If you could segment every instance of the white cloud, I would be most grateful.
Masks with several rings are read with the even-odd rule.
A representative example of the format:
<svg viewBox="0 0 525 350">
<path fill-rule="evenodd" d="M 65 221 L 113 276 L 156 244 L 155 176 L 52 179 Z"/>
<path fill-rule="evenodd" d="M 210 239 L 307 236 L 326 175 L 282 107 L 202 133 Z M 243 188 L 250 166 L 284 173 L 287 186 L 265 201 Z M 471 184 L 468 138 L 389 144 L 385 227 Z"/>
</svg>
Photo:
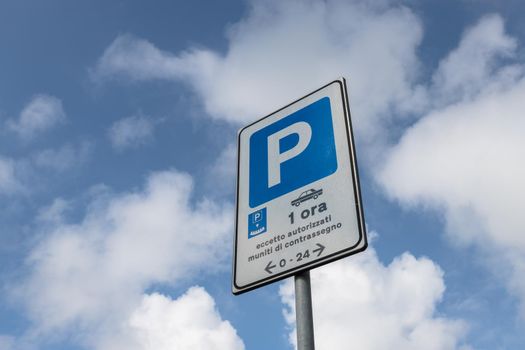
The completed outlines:
<svg viewBox="0 0 525 350">
<path fill-rule="evenodd" d="M 522 277 L 525 273 L 525 225 L 520 211 L 525 197 L 525 168 L 523 160 L 525 156 L 525 119 L 523 113 L 525 109 L 525 80 L 522 74 L 524 66 L 515 65 L 489 68 L 495 57 L 503 51 L 512 58 L 515 40 L 502 33 L 501 18 L 492 16 L 482 20 L 465 34 L 458 48 L 447 57 L 440 66 L 444 76 L 452 76 L 457 67 L 473 65 L 473 74 L 466 72 L 472 79 L 468 80 L 460 95 L 461 102 L 430 112 L 404 134 L 400 141 L 390 152 L 387 160 L 379 173 L 378 178 L 390 196 L 409 206 L 425 205 L 444 211 L 450 240 L 463 244 L 473 244 L 481 249 L 497 268 L 497 274 L 507 279 L 510 288 L 525 304 L 525 284 Z M 476 58 L 466 53 L 473 47 L 483 47 L 483 54 Z M 446 77 L 445 92 L 460 85 Z M 512 74 L 500 74 L 511 69 Z"/>
<path fill-rule="evenodd" d="M 206 174 L 205 181 L 205 185 L 207 189 L 207 193 L 217 196 L 228 196 L 235 192 L 235 183 L 237 167 L 237 154 L 236 145 L 230 144 L 222 150 L 222 151 L 216 159 L 211 165 L 211 166 L 205 169 Z"/>
<path fill-rule="evenodd" d="M 473 215 L 459 215 L 458 220 L 462 217 L 469 220 L 477 216 L 475 231 L 484 226 L 491 238 L 510 246 L 515 245 L 525 249 L 525 237 L 519 233 L 523 230 L 523 222 L 518 214 L 513 208 L 518 208 L 525 193 L 525 186 L 522 181 L 525 175 L 525 168 L 522 164 L 524 144 L 525 121 L 522 111 L 525 106 L 525 80 L 511 89 L 482 97 L 469 103 L 460 104 L 428 115 L 405 134 L 399 144 L 393 149 L 388 162 L 381 173 L 381 180 L 391 195 L 407 203 L 427 202 L 438 206 L 443 205 L 453 211 L 457 210 L 472 211 Z M 470 240 L 476 237 L 464 237 Z M 477 231 L 476 236 L 482 233 Z"/>
<path fill-rule="evenodd" d="M 54 225 L 63 224 L 64 220 L 65 213 L 67 212 L 70 207 L 70 203 L 62 198 L 56 198 L 51 205 L 40 209 L 37 216 L 37 220 L 42 223 L 50 224 Z"/>
<path fill-rule="evenodd" d="M 311 271 L 313 307 L 316 344 L 317 348 L 334 350 L 352 348 L 367 350 L 394 349 L 426 349 L 430 350 L 467 349 L 460 344 L 466 332 L 466 326 L 464 322 L 437 316 L 436 307 L 443 296 L 445 288 L 442 270 L 428 258 L 416 258 L 409 253 L 405 253 L 386 266 L 379 261 L 374 250 L 370 248 L 367 252 L 355 256 Z M 293 281 L 289 280 L 280 289 L 288 324 L 292 327 L 289 341 L 295 345 L 295 306 Z"/>
<path fill-rule="evenodd" d="M 29 318 L 34 322 L 36 334 L 68 334 L 74 330 L 77 338 L 86 346 L 94 347 L 125 320 L 140 301 L 144 290 L 155 283 L 171 284 L 199 273 L 206 273 L 220 268 L 229 251 L 229 240 L 232 229 L 231 206 L 223 203 L 219 205 L 206 199 L 193 203 L 191 177 L 174 171 L 168 171 L 151 174 L 143 191 L 117 195 L 98 191 L 88 208 L 84 218 L 78 223 L 68 223 L 56 216 L 66 210 L 64 201 L 58 201 L 58 210 L 52 210 L 49 231 L 31 253 L 28 261 L 31 272 L 16 288 L 14 294 L 26 307 Z"/>
<path fill-rule="evenodd" d="M 228 321 L 222 320 L 216 308 L 213 298 L 201 287 L 192 287 L 183 295 L 175 300 L 159 294 L 144 295 L 140 304 L 132 313 L 123 328 L 123 333 L 118 336 L 110 336 L 100 348 L 106 350 L 134 349 L 141 350 L 199 350 L 203 349 L 212 350 L 244 350 L 244 344 Z"/>
<path fill-rule="evenodd" d="M 117 150 L 123 150 L 140 146 L 149 142 L 153 138 L 154 128 L 154 123 L 146 117 L 136 116 L 131 116 L 119 120 L 114 123 L 109 130 L 108 133 L 112 146 Z"/>
<path fill-rule="evenodd" d="M 275 1 L 253 2 L 248 16 L 228 31 L 229 48 L 224 55 L 209 50 L 192 48 L 177 55 L 162 51 L 149 42 L 129 35 L 119 36 L 106 50 L 93 71 L 93 76 L 98 80 L 117 77 L 135 80 L 163 79 L 185 81 L 199 95 L 210 116 L 237 123 L 249 121 L 273 111 L 317 87 L 331 79 L 344 75 L 350 79 L 351 96 L 356 128 L 366 135 L 377 132 L 379 118 L 390 119 L 394 114 L 389 110 L 396 106 L 413 106 L 420 94 L 413 91 L 412 84 L 417 75 L 418 63 L 415 52 L 422 36 L 422 26 L 416 16 L 407 8 L 391 4 L 387 1 L 322 1 Z M 407 99 L 414 103 L 406 104 Z"/>
<path fill-rule="evenodd" d="M 64 122 L 66 117 L 61 100 L 53 96 L 42 94 L 34 97 L 32 99 L 23 109 L 20 114 L 18 120 L 9 119 L 7 123 L 8 127 L 19 135 L 22 139 L 31 139 L 37 134 L 48 130 L 55 126 L 56 124 Z"/>
<path fill-rule="evenodd" d="M 24 189 L 23 185 L 19 182 L 17 174 L 17 164 L 15 160 L 8 158 L 4 157 L 0 155 L 0 194 L 11 194 L 19 192 Z"/>
<path fill-rule="evenodd" d="M 62 172 L 80 165 L 87 161 L 92 148 L 91 144 L 87 142 L 83 142 L 77 146 L 66 144 L 56 149 L 45 149 L 34 154 L 32 158 L 34 164 L 38 167 L 51 169 L 60 172 Z"/>
<path fill-rule="evenodd" d="M 147 41 L 136 38 L 131 35 L 121 35 L 115 39 L 109 47 L 105 51 L 102 57 L 100 58 L 96 68 L 91 71 L 92 75 L 94 79 L 106 79 L 117 76 L 122 75 L 135 80 L 156 79 L 176 79 L 180 74 L 181 66 L 180 60 L 174 55 L 167 52 L 163 52 Z"/>
<path fill-rule="evenodd" d="M 43 170 L 51 170 L 51 174 L 58 172 L 63 172 L 79 166 L 87 161 L 91 151 L 92 145 L 86 141 L 76 146 L 67 144 L 56 149 L 46 149 L 35 152 L 29 156 L 17 158 L 10 158 L 0 155 L 0 195 L 12 195 L 29 194 L 39 187 L 38 182 L 44 181 L 48 180 L 49 173 L 44 173 Z"/>
<path fill-rule="evenodd" d="M 0 335 L 0 350 L 13 350 L 14 348 L 14 338 L 10 336 L 4 335 Z"/>
<path fill-rule="evenodd" d="M 473 98 L 489 85 L 493 84 L 495 80 L 504 82 L 521 73 L 522 68 L 518 66 L 508 66 L 500 70 L 502 60 L 514 57 L 516 53 L 517 41 L 505 34 L 503 19 L 497 15 L 490 15 L 481 19 L 476 25 L 465 32 L 457 49 L 453 51 L 444 59 L 440 63 L 438 69 L 433 77 L 435 93 L 433 99 L 439 101 L 441 104 L 455 102 L 468 98 Z"/>
</svg>

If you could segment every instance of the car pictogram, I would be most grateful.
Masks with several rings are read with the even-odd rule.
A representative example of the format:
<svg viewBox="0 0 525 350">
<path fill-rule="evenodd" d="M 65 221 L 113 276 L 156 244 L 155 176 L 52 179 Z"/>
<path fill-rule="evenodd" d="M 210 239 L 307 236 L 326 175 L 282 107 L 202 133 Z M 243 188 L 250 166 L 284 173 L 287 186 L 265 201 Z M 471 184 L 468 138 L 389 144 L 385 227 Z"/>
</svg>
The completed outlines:
<svg viewBox="0 0 525 350">
<path fill-rule="evenodd" d="M 311 199 L 317 199 L 320 194 L 324 193 L 322 189 L 317 190 L 312 188 L 301 193 L 298 198 L 294 199 L 291 203 L 291 205 L 295 206 L 299 206 L 301 203 Z"/>
</svg>

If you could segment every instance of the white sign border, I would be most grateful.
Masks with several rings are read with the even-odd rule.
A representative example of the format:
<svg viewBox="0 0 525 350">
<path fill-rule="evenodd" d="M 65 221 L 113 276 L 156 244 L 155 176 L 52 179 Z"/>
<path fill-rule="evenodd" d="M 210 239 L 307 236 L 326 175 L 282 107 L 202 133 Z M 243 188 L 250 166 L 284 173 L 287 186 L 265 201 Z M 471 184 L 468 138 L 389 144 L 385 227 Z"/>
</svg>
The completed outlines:
<svg viewBox="0 0 525 350">
<path fill-rule="evenodd" d="M 329 83 L 275 111 L 245 126 L 238 131 L 237 142 L 237 169 L 235 227 L 233 244 L 232 283 L 232 293 L 238 295 L 278 281 L 294 275 L 299 272 L 312 269 L 358 253 L 364 251 L 368 246 L 361 194 L 360 185 L 354 139 L 349 106 L 349 102 L 345 78 L 340 78 Z M 266 119 L 308 97 L 326 88 L 333 84 L 339 84 L 343 105 L 343 110 L 345 115 L 346 133 L 347 144 L 349 148 L 350 160 L 350 165 L 352 172 L 352 183 L 354 188 L 355 206 L 359 232 L 359 239 L 355 245 L 341 250 L 325 257 L 323 259 L 304 264 L 295 268 L 273 275 L 267 277 L 243 286 L 236 285 L 237 260 L 238 238 L 239 190 L 240 152 L 240 140 L 242 132 L 249 127 Z"/>
</svg>

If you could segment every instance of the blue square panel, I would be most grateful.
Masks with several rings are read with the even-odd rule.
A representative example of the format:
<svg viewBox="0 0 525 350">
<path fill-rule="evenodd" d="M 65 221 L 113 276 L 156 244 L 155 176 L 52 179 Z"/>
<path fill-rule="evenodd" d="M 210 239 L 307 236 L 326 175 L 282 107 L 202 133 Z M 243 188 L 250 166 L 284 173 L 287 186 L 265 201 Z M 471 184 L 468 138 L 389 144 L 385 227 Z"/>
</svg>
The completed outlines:
<svg viewBox="0 0 525 350">
<path fill-rule="evenodd" d="M 249 205 L 253 208 L 332 174 L 337 170 L 337 161 L 330 101 L 329 97 L 325 97 L 275 122 L 252 134 L 250 138 L 249 185 Z"/>
</svg>

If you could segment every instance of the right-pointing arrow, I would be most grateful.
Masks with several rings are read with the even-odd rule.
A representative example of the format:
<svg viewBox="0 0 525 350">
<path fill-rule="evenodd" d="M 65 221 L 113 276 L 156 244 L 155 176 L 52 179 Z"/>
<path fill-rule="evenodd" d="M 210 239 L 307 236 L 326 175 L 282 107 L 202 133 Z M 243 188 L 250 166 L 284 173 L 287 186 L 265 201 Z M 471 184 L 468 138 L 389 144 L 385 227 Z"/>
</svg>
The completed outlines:
<svg viewBox="0 0 525 350">
<path fill-rule="evenodd" d="M 272 265 L 272 261 L 270 260 L 265 269 L 266 272 L 270 274 L 274 273 L 271 270 L 276 267 L 276 265 Z"/>
<path fill-rule="evenodd" d="M 317 257 L 319 257 L 321 255 L 325 248 L 326 247 L 318 243 L 317 244 L 318 248 L 313 250 L 313 252 L 318 252 Z"/>
</svg>

